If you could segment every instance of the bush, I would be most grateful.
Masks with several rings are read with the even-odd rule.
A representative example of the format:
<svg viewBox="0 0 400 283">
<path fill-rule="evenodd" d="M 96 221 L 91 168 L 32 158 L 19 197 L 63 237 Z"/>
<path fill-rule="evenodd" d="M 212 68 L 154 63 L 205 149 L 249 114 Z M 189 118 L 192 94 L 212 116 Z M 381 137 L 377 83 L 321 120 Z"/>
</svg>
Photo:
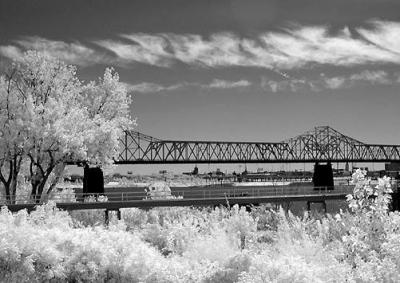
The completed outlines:
<svg viewBox="0 0 400 283">
<path fill-rule="evenodd" d="M 103 211 L 90 211 L 69 213 L 58 210 L 53 202 L 39 207 L 29 215 L 25 210 L 13 214 L 3 207 L 0 214 L 0 281 L 15 282 L 41 282 L 46 281 L 87 282 L 95 281 L 130 282 L 400 282 L 400 213 L 388 213 L 389 179 L 382 178 L 376 188 L 370 188 L 369 181 L 362 172 L 357 171 L 354 177 L 355 189 L 353 195 L 348 197 L 352 211 L 331 216 L 314 218 L 307 215 L 301 218 L 281 210 L 277 212 L 256 207 L 251 213 L 236 206 L 231 209 L 223 208 L 208 209 L 180 208 L 158 208 L 147 211 L 136 209 L 123 209 L 121 222 L 113 218 L 109 225 L 104 226 Z"/>
</svg>

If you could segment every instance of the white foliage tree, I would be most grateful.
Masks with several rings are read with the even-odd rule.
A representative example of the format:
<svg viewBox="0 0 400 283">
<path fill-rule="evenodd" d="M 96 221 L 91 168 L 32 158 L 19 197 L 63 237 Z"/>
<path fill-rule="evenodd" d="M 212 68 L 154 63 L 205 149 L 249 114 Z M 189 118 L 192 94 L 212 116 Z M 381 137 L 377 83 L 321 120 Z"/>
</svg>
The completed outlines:
<svg viewBox="0 0 400 283">
<path fill-rule="evenodd" d="M 58 178 L 62 173 L 66 163 L 72 161 L 85 161 L 96 164 L 111 163 L 119 151 L 119 137 L 123 134 L 123 130 L 128 129 L 134 124 L 129 115 L 129 106 L 131 102 L 126 90 L 119 80 L 118 74 L 112 69 L 106 69 L 104 76 L 98 83 L 94 82 L 84 85 L 77 77 L 75 67 L 35 51 L 28 51 L 18 63 L 14 63 L 12 69 L 13 74 L 11 81 L 12 93 L 18 93 L 14 107 L 23 115 L 13 119 L 13 131 L 17 132 L 24 145 L 18 143 L 22 157 L 26 157 L 29 167 L 29 176 L 32 187 L 32 194 L 39 199 L 44 192 L 45 186 L 49 179 L 51 173 L 57 176 L 48 189 L 51 190 Z M 1 101 L 6 100 L 8 81 L 9 76 L 3 76 L 1 86 Z M 3 152 L 9 151 L 9 143 L 15 143 L 15 134 L 1 140 Z M 5 162 L 10 158 L 3 154 Z M 5 112 L 1 121 L 5 120 Z"/>
<path fill-rule="evenodd" d="M 116 157 L 120 151 L 118 139 L 123 134 L 123 130 L 129 128 L 134 124 L 129 115 L 131 100 L 127 93 L 125 86 L 119 82 L 119 75 L 115 73 L 113 68 L 106 68 L 103 78 L 99 79 L 99 83 L 91 82 L 83 88 L 82 95 L 78 97 L 79 103 L 82 107 L 86 109 L 86 129 L 87 133 L 85 142 L 86 150 L 84 153 L 85 160 L 87 160 L 91 163 L 109 163 L 113 161 L 112 157 Z"/>
<path fill-rule="evenodd" d="M 25 98 L 19 90 L 19 87 L 14 80 L 16 74 L 15 70 L 11 70 L 7 76 L 0 76 L 0 180 L 5 190 L 5 194 L 8 201 L 13 201 L 16 193 L 17 182 L 17 178 L 21 168 L 26 141 L 26 126 L 23 122 L 25 119 L 25 113 L 22 102 Z"/>
</svg>

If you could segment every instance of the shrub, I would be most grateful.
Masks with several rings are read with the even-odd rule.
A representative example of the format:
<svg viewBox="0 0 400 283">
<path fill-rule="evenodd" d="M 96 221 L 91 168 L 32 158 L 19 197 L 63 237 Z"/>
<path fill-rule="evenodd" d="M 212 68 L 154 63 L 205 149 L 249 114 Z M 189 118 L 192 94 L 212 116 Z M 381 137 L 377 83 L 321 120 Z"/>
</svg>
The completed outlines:
<svg viewBox="0 0 400 283">
<path fill-rule="evenodd" d="M 297 217 L 282 210 L 276 212 L 258 208 L 249 213 L 243 208 L 236 206 L 230 209 L 222 207 L 213 209 L 175 208 L 158 208 L 147 211 L 136 209 L 123 209 L 121 222 L 113 219 L 108 226 L 104 225 L 103 211 L 65 212 L 58 210 L 53 202 L 38 207 L 29 215 L 25 210 L 13 214 L 3 207 L 0 213 L 0 281 L 17 282 L 65 281 L 72 282 L 106 281 L 121 282 L 400 282 L 400 216 L 398 212 L 388 213 L 388 202 L 390 189 L 387 178 L 381 179 L 377 187 L 371 188 L 369 181 L 362 172 L 357 171 L 353 177 L 355 185 L 354 195 L 348 197 L 352 212 L 341 213 L 315 218 L 308 215 Z"/>
</svg>

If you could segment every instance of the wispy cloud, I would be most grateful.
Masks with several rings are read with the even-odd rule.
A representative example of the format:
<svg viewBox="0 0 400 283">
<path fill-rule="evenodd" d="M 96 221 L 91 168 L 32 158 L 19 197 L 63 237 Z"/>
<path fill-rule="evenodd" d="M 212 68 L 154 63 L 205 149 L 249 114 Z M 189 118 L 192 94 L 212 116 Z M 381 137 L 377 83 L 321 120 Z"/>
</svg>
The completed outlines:
<svg viewBox="0 0 400 283">
<path fill-rule="evenodd" d="M 372 21 L 361 27 L 345 27 L 340 30 L 333 31 L 329 26 L 310 26 L 292 25 L 279 31 L 268 31 L 252 37 L 243 37 L 231 32 L 215 33 L 205 37 L 197 34 L 183 34 L 163 33 L 149 34 L 143 33 L 121 34 L 117 40 L 105 38 L 83 43 L 75 41 L 69 42 L 47 39 L 39 37 L 24 37 L 7 45 L 0 46 L 0 55 L 7 57 L 20 56 L 25 49 L 37 49 L 74 64 L 84 66 L 101 63 L 127 66 L 136 62 L 161 67 L 172 67 L 177 63 L 210 68 L 218 68 L 236 66 L 265 68 L 279 72 L 283 77 L 287 70 L 325 64 L 336 66 L 346 66 L 377 64 L 400 64 L 400 42 L 398 38 L 400 31 L 400 22 L 378 21 Z"/>
<path fill-rule="evenodd" d="M 208 67 L 251 66 L 272 69 L 287 69 L 298 68 L 315 64 L 328 64 L 338 66 L 348 66 L 373 63 L 391 63 L 400 64 L 400 44 L 397 39 L 400 29 L 400 23 L 381 21 L 369 22 L 370 28 L 355 28 L 351 30 L 347 27 L 339 31 L 332 33 L 329 27 L 323 26 L 294 26 L 284 29 L 280 32 L 264 32 L 253 38 L 242 38 L 233 33 L 218 33 L 205 37 L 194 34 L 176 34 L 164 33 L 151 35 L 142 33 L 121 35 L 121 41 L 105 40 L 100 40 L 93 42 L 114 53 L 120 61 L 137 62 L 159 66 L 170 66 L 177 62 L 193 65 Z"/>
<path fill-rule="evenodd" d="M 228 81 L 224 80 L 214 79 L 210 84 L 206 85 L 202 85 L 202 87 L 209 88 L 216 88 L 225 89 L 229 88 L 246 87 L 251 85 L 251 83 L 250 82 L 246 80 L 234 81 Z"/>
<path fill-rule="evenodd" d="M 125 83 L 126 89 L 127 87 L 128 92 L 139 93 L 155 93 L 165 91 L 170 91 L 178 89 L 186 85 L 184 84 L 175 84 L 167 86 L 166 86 L 159 84 L 148 82 L 144 82 L 137 84 L 133 84 Z"/>
<path fill-rule="evenodd" d="M 364 70 L 364 71 L 346 76 L 326 76 L 325 74 L 321 74 L 317 79 L 297 79 L 289 77 L 285 80 L 278 81 L 265 78 L 261 78 L 261 87 L 265 90 L 275 92 L 279 92 L 283 91 L 288 92 L 295 92 L 299 90 L 303 90 L 320 91 L 324 89 L 332 89 L 334 90 L 352 87 L 360 84 L 381 85 L 400 84 L 400 79 L 396 77 L 396 73 L 391 75 L 385 71 L 381 70 Z"/>
<path fill-rule="evenodd" d="M 0 54 L 5 57 L 12 59 L 14 59 L 21 58 L 23 54 L 22 50 L 18 47 L 12 45 L 8 45 L 6 46 L 0 46 Z"/>
<path fill-rule="evenodd" d="M 307 82 L 303 80 L 297 79 L 291 79 L 279 81 L 267 79 L 268 78 L 262 78 L 261 81 L 261 87 L 262 89 L 274 92 L 288 91 L 293 92 L 300 91 L 298 90 L 303 89 L 306 87 L 311 87 L 311 85 Z"/>
<path fill-rule="evenodd" d="M 167 43 L 164 38 L 158 36 L 154 36 L 143 34 L 135 34 L 131 35 L 122 35 L 122 37 L 130 40 L 130 43 L 125 43 L 121 41 L 103 40 L 95 41 L 95 43 L 112 52 L 117 56 L 117 60 L 124 64 L 136 62 L 162 67 L 166 67 L 170 66 L 170 55 L 165 50 L 167 47 Z"/>
<path fill-rule="evenodd" d="M 240 88 L 245 88 L 253 86 L 258 87 L 266 91 L 275 93 L 284 92 L 310 91 L 317 92 L 327 89 L 335 90 L 348 88 L 360 85 L 391 85 L 400 84 L 400 73 L 389 74 L 388 72 L 381 70 L 364 70 L 364 71 L 343 76 L 328 76 L 322 73 L 316 78 L 309 79 L 305 78 L 294 78 L 286 74 L 283 80 L 270 79 L 262 76 L 260 84 L 243 79 L 236 81 L 223 80 L 219 79 L 215 79 L 207 83 L 187 82 L 183 82 L 167 85 L 149 82 L 144 82 L 136 84 L 125 84 L 129 92 L 136 93 L 152 93 L 167 92 L 185 88 L 194 88 L 206 90 L 218 90 Z"/>
<path fill-rule="evenodd" d="M 325 85 L 326 88 L 333 89 L 338 89 L 344 87 L 347 81 L 346 78 L 342 77 L 326 77 L 321 80 L 320 83 L 315 83 L 318 85 Z"/>
<path fill-rule="evenodd" d="M 358 33 L 362 36 L 367 40 L 372 43 L 384 50 L 387 50 L 395 54 L 400 55 L 400 43 L 399 39 L 400 29 L 400 23 L 396 22 L 384 21 L 378 21 L 374 20 L 376 21 L 371 21 L 371 23 L 374 28 L 373 29 L 357 28 Z"/>
<path fill-rule="evenodd" d="M 349 81 L 366 81 L 372 84 L 389 84 L 394 82 L 394 81 L 391 77 L 386 71 L 380 70 L 372 71 L 366 70 L 362 72 L 354 74 L 350 76 Z"/>
<path fill-rule="evenodd" d="M 246 80 L 232 81 L 222 80 L 218 79 L 214 79 L 214 80 L 207 84 L 201 83 L 189 82 L 185 82 L 169 85 L 164 85 L 148 82 L 144 82 L 137 84 L 133 84 L 125 83 L 126 88 L 129 92 L 138 93 L 152 93 L 173 91 L 179 89 L 186 87 L 192 87 L 204 89 L 225 89 L 240 88 L 247 87 L 252 85 L 252 83 Z"/>
<path fill-rule="evenodd" d="M 321 76 L 321 81 L 314 81 L 314 84 L 331 89 L 336 89 L 352 87 L 353 86 L 360 83 L 365 83 L 373 85 L 382 85 L 395 84 L 397 83 L 394 77 L 389 75 L 386 71 L 380 70 L 371 71 L 369 70 L 365 70 L 359 73 L 355 73 L 345 77 L 344 76 L 330 77 Z"/>
<path fill-rule="evenodd" d="M 101 63 L 107 63 L 111 61 L 103 54 L 78 42 L 74 42 L 68 43 L 63 41 L 51 40 L 39 37 L 25 37 L 14 41 L 16 45 L 0 46 L 0 54 L 5 57 L 17 60 L 22 57 L 24 51 L 31 49 L 40 51 L 50 56 L 58 58 L 68 63 L 80 66 L 86 66 Z"/>
</svg>

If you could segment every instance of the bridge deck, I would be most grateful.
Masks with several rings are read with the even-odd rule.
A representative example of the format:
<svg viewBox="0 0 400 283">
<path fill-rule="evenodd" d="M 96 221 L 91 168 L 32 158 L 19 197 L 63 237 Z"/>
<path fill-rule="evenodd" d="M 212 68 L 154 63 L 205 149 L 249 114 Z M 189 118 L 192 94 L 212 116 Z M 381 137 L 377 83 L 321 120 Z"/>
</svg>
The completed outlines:
<svg viewBox="0 0 400 283">
<path fill-rule="evenodd" d="M 228 205 L 226 204 L 232 205 L 236 204 L 245 205 L 267 203 L 273 203 L 287 201 L 317 201 L 332 200 L 345 199 L 346 194 L 342 193 L 337 193 L 335 194 L 307 195 L 289 195 L 275 196 L 253 197 L 218 198 L 196 199 L 180 199 L 140 200 L 93 202 L 84 202 L 66 203 L 60 202 L 56 204 L 58 208 L 65 210 L 79 210 L 102 209 L 114 210 L 124 208 L 130 208 L 134 207 L 139 208 L 169 207 L 182 206 L 209 206 Z M 24 209 L 33 210 L 37 204 L 30 203 L 28 204 L 18 204 L 8 205 L 8 209 L 13 212 Z"/>
<path fill-rule="evenodd" d="M 271 203 L 293 201 L 317 201 L 343 199 L 353 190 L 353 186 L 339 186 L 330 191 L 328 188 L 319 188 L 316 190 L 312 187 L 307 186 L 289 187 L 279 187 L 219 188 L 209 189 L 182 189 L 169 193 L 159 192 L 150 196 L 144 192 L 132 191 L 120 191 L 108 192 L 103 195 L 92 195 L 92 202 L 84 200 L 85 195 L 79 193 L 72 195 L 65 194 L 53 195 L 51 199 L 55 201 L 58 208 L 66 210 L 107 209 L 111 210 L 115 209 L 135 207 L 140 208 L 165 207 L 182 206 L 208 206 L 241 204 L 244 205 L 250 204 Z M 46 200 L 36 203 L 33 198 L 29 197 L 17 199 L 15 204 L 7 204 L 9 211 L 17 211 L 22 209 L 33 210 L 35 206 L 43 204 Z"/>
</svg>

